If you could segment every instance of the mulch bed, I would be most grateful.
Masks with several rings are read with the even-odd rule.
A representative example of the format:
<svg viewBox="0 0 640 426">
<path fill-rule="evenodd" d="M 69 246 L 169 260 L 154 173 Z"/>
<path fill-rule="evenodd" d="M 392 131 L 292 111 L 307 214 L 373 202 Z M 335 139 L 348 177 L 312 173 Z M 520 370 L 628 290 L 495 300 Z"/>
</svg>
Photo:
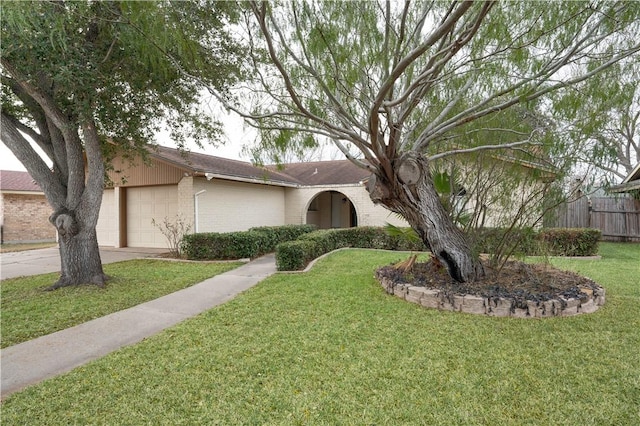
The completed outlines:
<svg viewBox="0 0 640 426">
<path fill-rule="evenodd" d="M 498 297 L 511 298 L 517 301 L 531 301 L 540 302 L 560 298 L 585 298 L 585 294 L 581 289 L 597 290 L 599 286 L 592 280 L 572 272 L 563 271 L 546 264 L 528 264 L 518 261 L 508 261 L 500 271 L 491 267 L 487 261 L 482 261 L 487 275 L 483 280 L 469 283 L 458 283 L 451 278 L 444 267 L 436 261 L 431 260 L 425 263 L 416 263 L 408 272 L 404 272 L 392 265 L 381 268 L 376 272 L 378 276 L 390 279 L 397 284 L 406 284 L 444 291 L 448 295 L 475 295 L 487 298 L 494 298 Z"/>
</svg>

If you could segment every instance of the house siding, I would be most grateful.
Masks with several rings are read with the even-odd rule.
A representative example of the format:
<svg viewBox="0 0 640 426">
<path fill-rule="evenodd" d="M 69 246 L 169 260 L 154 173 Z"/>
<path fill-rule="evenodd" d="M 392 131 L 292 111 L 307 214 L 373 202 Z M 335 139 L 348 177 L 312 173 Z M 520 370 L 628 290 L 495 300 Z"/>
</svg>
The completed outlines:
<svg viewBox="0 0 640 426">
<path fill-rule="evenodd" d="M 261 184 L 246 183 L 216 179 L 209 181 L 203 178 L 195 178 L 193 182 L 193 194 L 202 190 L 207 191 L 198 196 L 198 213 L 199 232 L 226 232 L 243 231 L 255 226 L 276 226 L 285 224 L 285 188 Z"/>
<path fill-rule="evenodd" d="M 2 216 L 0 220 L 2 223 L 2 243 L 44 242 L 56 240 L 56 233 L 55 229 L 51 224 L 48 219 L 52 212 L 52 208 L 48 203 L 44 195 L 23 193 L 23 194 L 4 193 L 1 198 L 0 207 L 2 211 Z"/>
<path fill-rule="evenodd" d="M 113 170 L 108 171 L 108 175 L 113 185 L 122 187 L 141 186 L 176 184 L 184 177 L 184 170 L 170 164 L 152 158 L 148 164 L 144 164 L 141 158 L 138 158 L 132 163 L 128 160 L 119 157 L 113 160 Z"/>
</svg>

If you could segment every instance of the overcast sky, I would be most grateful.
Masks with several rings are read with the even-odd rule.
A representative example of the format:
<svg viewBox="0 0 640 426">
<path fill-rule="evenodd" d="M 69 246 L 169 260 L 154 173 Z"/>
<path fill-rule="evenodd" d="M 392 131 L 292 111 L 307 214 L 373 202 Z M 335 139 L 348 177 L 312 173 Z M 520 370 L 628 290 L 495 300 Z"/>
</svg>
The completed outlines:
<svg viewBox="0 0 640 426">
<path fill-rule="evenodd" d="M 209 146 L 205 145 L 204 149 L 198 147 L 194 144 L 187 147 L 194 152 L 199 152 L 221 157 L 246 161 L 250 161 L 250 158 L 242 155 L 242 149 L 244 145 L 252 142 L 254 137 L 251 129 L 244 129 L 240 118 L 229 115 L 225 119 L 225 132 L 227 136 L 225 145 L 217 147 Z M 8 170 L 27 171 L 24 167 L 4 143 L 0 142 L 0 170 Z M 166 135 L 160 134 L 157 137 L 157 142 L 161 145 L 171 147 L 176 147 Z"/>
</svg>

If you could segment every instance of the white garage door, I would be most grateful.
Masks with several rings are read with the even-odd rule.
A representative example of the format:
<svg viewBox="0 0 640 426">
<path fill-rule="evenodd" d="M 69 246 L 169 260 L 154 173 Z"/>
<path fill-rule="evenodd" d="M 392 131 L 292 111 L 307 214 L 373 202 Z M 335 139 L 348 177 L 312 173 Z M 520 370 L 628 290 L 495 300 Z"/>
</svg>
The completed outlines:
<svg viewBox="0 0 640 426">
<path fill-rule="evenodd" d="M 151 223 L 153 218 L 157 223 L 162 223 L 166 217 L 171 221 L 175 221 L 178 211 L 178 190 L 176 185 L 151 187 L 133 188 L 127 188 L 127 246 L 132 247 L 147 247 L 164 248 L 168 247 L 166 238 L 158 228 Z"/>
<path fill-rule="evenodd" d="M 105 189 L 103 195 L 102 203 L 100 209 L 98 221 L 96 227 L 98 243 L 101 246 L 110 246 L 112 247 L 116 245 L 117 237 L 118 233 L 117 226 L 114 195 L 114 189 Z"/>
</svg>

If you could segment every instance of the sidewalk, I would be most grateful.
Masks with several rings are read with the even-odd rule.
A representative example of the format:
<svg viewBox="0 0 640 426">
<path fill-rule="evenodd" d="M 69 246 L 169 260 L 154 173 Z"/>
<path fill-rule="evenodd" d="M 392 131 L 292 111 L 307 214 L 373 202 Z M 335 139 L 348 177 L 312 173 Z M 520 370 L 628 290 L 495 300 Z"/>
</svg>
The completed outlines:
<svg viewBox="0 0 640 426">
<path fill-rule="evenodd" d="M 276 272 L 275 256 L 271 254 L 250 262 L 236 269 L 216 276 L 190 287 L 142 304 L 54 333 L 3 349 L 0 356 L 1 378 L 0 395 L 1 399 L 28 386 L 69 371 L 76 367 L 103 356 L 122 347 L 134 344 L 169 327 L 227 301 Z"/>
</svg>

